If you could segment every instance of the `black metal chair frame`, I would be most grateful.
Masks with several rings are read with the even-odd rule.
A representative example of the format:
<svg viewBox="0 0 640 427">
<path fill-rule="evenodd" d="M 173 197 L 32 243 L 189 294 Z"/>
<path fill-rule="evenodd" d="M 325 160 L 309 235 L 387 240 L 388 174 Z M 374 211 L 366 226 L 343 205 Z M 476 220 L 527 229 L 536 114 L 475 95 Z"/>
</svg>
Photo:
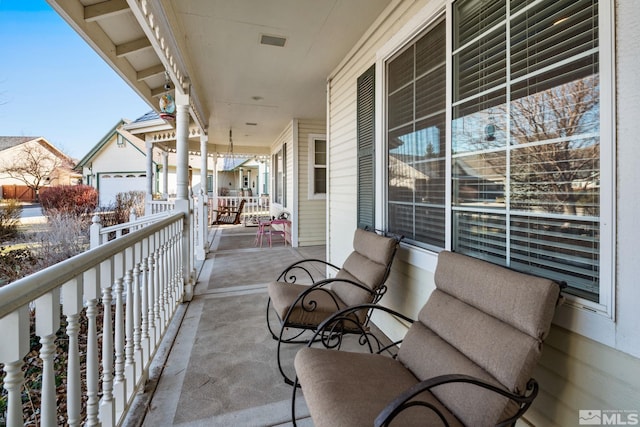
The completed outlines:
<svg viewBox="0 0 640 427">
<path fill-rule="evenodd" d="M 285 382 L 290 385 L 295 384 L 284 371 L 281 358 L 281 344 L 311 344 L 311 340 L 300 338 L 306 331 L 315 331 L 319 324 L 302 324 L 289 321 L 292 312 L 299 303 L 302 309 L 312 313 L 318 304 L 314 299 L 313 293 L 318 292 L 327 293 L 336 305 L 336 312 L 340 308 L 335 296 L 327 287 L 336 285 L 343 286 L 354 286 L 368 292 L 371 296 L 371 305 L 375 306 L 385 294 L 387 290 L 385 283 L 391 271 L 391 265 L 403 236 L 392 236 L 396 241 L 393 254 L 390 259 L 380 283 L 373 290 L 361 284 L 351 280 L 336 278 L 328 278 L 320 280 L 315 280 L 310 270 L 310 264 L 315 263 L 324 267 L 330 267 L 339 272 L 340 267 L 326 261 L 318 259 L 306 259 L 295 262 L 286 268 L 275 281 L 294 284 L 298 281 L 298 275 L 305 274 L 312 282 L 308 289 L 300 293 L 288 310 L 283 319 L 278 319 L 280 323 L 280 330 L 276 333 L 271 323 L 270 318 L 271 298 L 268 299 L 266 313 L 267 325 L 273 339 L 277 340 L 277 360 L 278 368 Z M 345 329 L 340 333 L 359 333 L 362 328 L 367 328 L 370 320 L 371 310 L 368 310 L 361 325 L 357 328 Z M 285 338 L 285 331 L 290 328 L 301 330 L 291 337 Z"/>
<path fill-rule="evenodd" d="M 518 411 L 510 417 L 499 422 L 496 427 L 512 426 L 528 409 L 537 395 L 539 388 L 537 381 L 531 377 L 527 383 L 525 392 L 521 395 L 504 390 L 473 376 L 456 374 L 449 374 L 430 378 L 418 383 L 406 390 L 389 403 L 377 416 L 374 423 L 374 427 L 388 427 L 397 415 L 406 409 L 417 406 L 421 406 L 436 413 L 441 420 L 443 425 L 448 427 L 445 417 L 438 408 L 427 402 L 414 400 L 417 395 L 441 385 L 452 383 L 466 383 L 489 390 L 502 395 L 514 401 L 519 407 Z M 344 330 L 350 330 L 352 334 L 360 333 L 359 343 L 367 348 L 369 352 L 380 354 L 387 353 L 395 359 L 397 347 L 403 340 L 385 344 L 385 339 L 375 336 L 368 328 L 364 327 L 354 320 L 354 313 L 364 309 L 368 311 L 369 316 L 375 310 L 385 311 L 398 319 L 411 324 L 414 320 L 398 312 L 383 306 L 375 304 L 363 304 L 345 308 L 333 314 L 322 322 L 308 341 L 306 346 L 310 347 L 315 343 L 320 341 L 325 348 L 340 350 Z M 291 406 L 292 421 L 293 427 L 297 426 L 296 422 L 295 403 L 297 391 L 299 386 L 297 375 L 293 382 L 293 386 Z"/>
</svg>

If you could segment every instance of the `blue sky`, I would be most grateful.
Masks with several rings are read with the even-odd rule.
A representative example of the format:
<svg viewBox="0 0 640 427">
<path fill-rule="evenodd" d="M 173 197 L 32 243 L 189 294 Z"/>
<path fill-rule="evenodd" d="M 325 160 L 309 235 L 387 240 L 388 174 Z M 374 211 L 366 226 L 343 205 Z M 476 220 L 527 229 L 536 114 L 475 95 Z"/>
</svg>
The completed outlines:
<svg viewBox="0 0 640 427">
<path fill-rule="evenodd" d="M 133 120 L 151 110 L 150 106 L 138 96 L 94 50 L 43 0 L 0 0 L 0 136 L 42 136 L 66 153 L 77 159 L 83 157 L 122 118 Z"/>
</svg>

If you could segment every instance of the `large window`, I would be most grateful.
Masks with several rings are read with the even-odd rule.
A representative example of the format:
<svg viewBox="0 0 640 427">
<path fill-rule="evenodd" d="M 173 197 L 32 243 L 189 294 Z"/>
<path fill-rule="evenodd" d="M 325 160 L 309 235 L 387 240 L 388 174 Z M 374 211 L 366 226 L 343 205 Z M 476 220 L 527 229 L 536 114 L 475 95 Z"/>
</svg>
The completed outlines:
<svg viewBox="0 0 640 427">
<path fill-rule="evenodd" d="M 441 20 L 387 63 L 387 102 L 388 184 L 388 227 L 390 231 L 404 235 L 406 240 L 416 245 L 431 248 L 442 248 L 445 244 L 445 193 L 446 117 L 446 40 L 445 21 Z"/>
<path fill-rule="evenodd" d="M 451 104 L 446 105 L 445 25 L 438 22 L 386 63 L 388 171 L 388 227 L 404 234 L 416 247 L 451 248 L 455 251 L 528 272 L 567 282 L 571 293 L 598 303 L 600 294 L 601 223 L 600 162 L 600 93 L 598 1 L 590 0 L 524 1 L 492 0 L 456 0 L 451 7 Z M 446 135 L 445 111 L 451 111 L 450 135 Z M 452 198 L 445 210 L 446 193 Z M 451 242 L 445 241 L 450 226 Z"/>
</svg>

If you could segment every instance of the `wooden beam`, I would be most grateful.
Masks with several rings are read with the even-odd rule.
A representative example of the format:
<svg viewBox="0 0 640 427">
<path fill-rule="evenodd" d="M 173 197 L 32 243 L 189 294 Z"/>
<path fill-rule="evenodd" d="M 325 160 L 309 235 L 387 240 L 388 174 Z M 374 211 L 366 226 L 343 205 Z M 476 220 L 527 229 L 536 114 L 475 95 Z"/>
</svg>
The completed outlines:
<svg viewBox="0 0 640 427">
<path fill-rule="evenodd" d="M 151 96 L 154 97 L 159 97 L 163 95 L 168 92 L 170 92 L 174 89 L 167 89 L 163 87 L 165 86 L 161 86 L 156 88 L 151 88 Z"/>
<path fill-rule="evenodd" d="M 110 0 L 87 6 L 84 7 L 84 18 L 86 22 L 93 22 L 103 18 L 114 16 L 128 11 L 129 7 L 126 0 Z"/>
<path fill-rule="evenodd" d="M 150 48 L 152 47 L 151 42 L 145 37 L 139 39 L 124 43 L 120 45 L 116 46 L 116 56 L 119 57 L 125 56 L 132 53 L 139 51 L 143 49 Z"/>
<path fill-rule="evenodd" d="M 165 67 L 161 64 L 157 64 L 159 65 L 152 66 L 145 69 L 137 72 L 137 80 L 140 81 L 144 80 L 157 75 L 162 74 L 165 72 Z"/>
</svg>

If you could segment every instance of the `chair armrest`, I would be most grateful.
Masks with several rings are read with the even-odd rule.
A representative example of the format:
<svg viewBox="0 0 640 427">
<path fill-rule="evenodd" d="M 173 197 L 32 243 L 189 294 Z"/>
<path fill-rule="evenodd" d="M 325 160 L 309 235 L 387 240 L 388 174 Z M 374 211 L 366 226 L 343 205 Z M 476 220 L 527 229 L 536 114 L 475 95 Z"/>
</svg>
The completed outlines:
<svg viewBox="0 0 640 427">
<path fill-rule="evenodd" d="M 306 274 L 309 279 L 314 283 L 317 281 L 309 269 L 312 264 L 319 264 L 323 266 L 328 266 L 338 271 L 340 268 L 326 261 L 319 259 L 309 258 L 302 260 L 293 263 L 283 270 L 276 280 L 288 283 L 295 283 L 298 279 L 297 274 L 299 269 L 301 273 Z M 309 266 L 305 265 L 309 263 Z"/>
<path fill-rule="evenodd" d="M 372 333 L 367 327 L 356 320 L 355 313 L 361 310 L 367 310 L 370 314 L 374 311 L 386 312 L 396 318 L 411 324 L 414 320 L 392 309 L 376 304 L 368 303 L 348 307 L 334 313 L 323 321 L 316 329 L 313 336 L 308 343 L 308 347 L 312 346 L 314 342 L 320 342 L 325 348 L 336 349 L 340 348 L 342 336 L 341 331 L 347 329 L 358 330 L 360 334 L 360 343 L 368 346 L 369 352 L 381 354 L 385 352 L 389 353 L 393 357 L 397 356 L 390 350 L 403 342 L 400 340 L 382 345 L 383 341 Z"/>
<path fill-rule="evenodd" d="M 331 299 L 335 305 L 335 309 L 337 312 L 340 308 L 340 304 L 337 299 L 337 297 L 328 286 L 340 283 L 356 287 L 372 294 L 375 292 L 360 283 L 347 279 L 330 278 L 321 280 L 311 285 L 299 294 L 291 304 L 287 312 L 282 320 L 284 324 L 288 324 L 291 314 L 298 305 L 306 312 L 312 312 L 316 310 L 317 306 L 317 302 L 314 296 L 320 293 L 326 294 Z"/>
<path fill-rule="evenodd" d="M 429 390 L 440 385 L 454 383 L 466 383 L 486 389 L 506 397 L 516 402 L 520 408 L 513 416 L 498 423 L 497 426 L 505 426 L 512 425 L 529 407 L 538 393 L 538 384 L 534 379 L 530 379 L 527 384 L 525 393 L 522 395 L 515 394 L 473 376 L 458 374 L 449 374 L 435 377 L 428 379 L 414 385 L 401 394 L 385 407 L 376 418 L 374 422 L 374 427 L 388 427 L 395 417 L 405 409 L 415 406 L 421 406 L 426 407 L 434 411 L 443 421 L 443 425 L 449 425 L 444 421 L 444 417 L 437 408 L 425 402 L 412 400 L 416 395 Z"/>
<path fill-rule="evenodd" d="M 211 211 L 221 214 L 234 214 L 238 213 L 238 210 L 234 210 L 228 209 L 224 208 L 226 209 L 213 210 Z"/>
</svg>

